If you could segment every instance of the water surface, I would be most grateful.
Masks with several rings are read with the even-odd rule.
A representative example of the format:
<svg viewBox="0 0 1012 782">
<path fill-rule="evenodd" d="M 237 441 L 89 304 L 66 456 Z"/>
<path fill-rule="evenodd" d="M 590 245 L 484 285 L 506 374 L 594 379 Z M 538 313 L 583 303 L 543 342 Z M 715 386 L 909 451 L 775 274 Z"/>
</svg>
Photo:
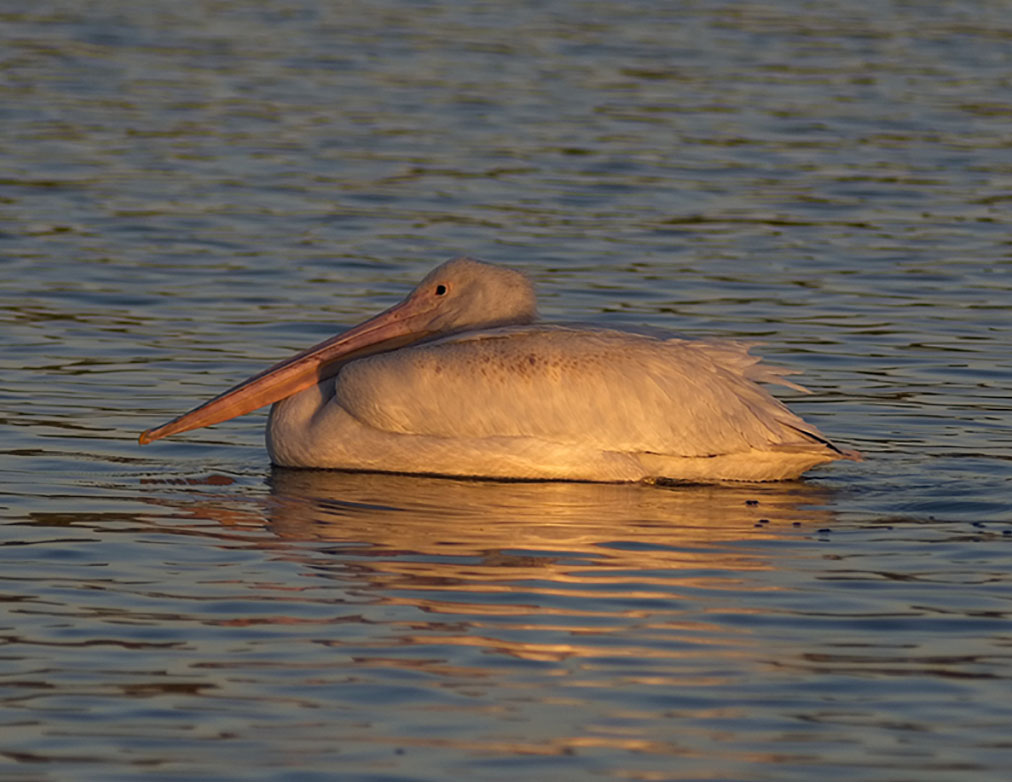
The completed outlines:
<svg viewBox="0 0 1012 782">
<path fill-rule="evenodd" d="M 110 2 L 89 5 L 43 0 L 0 10 L 0 322 L 3 330 L 0 507 L 5 521 L 0 574 L 0 778 L 13 780 L 258 779 L 444 780 L 448 779 L 1005 780 L 1009 764 L 1012 523 L 1012 381 L 1008 204 L 1012 190 L 1012 24 L 1002 3 L 646 3 L 572 2 L 545 4 Z M 801 370 L 812 396 L 777 391 L 795 410 L 868 461 L 827 465 L 794 484 L 726 487 L 503 483 L 270 469 L 262 443 L 263 413 L 140 448 L 136 436 L 272 362 L 394 302 L 435 263 L 463 252 L 525 269 L 538 285 L 546 318 L 662 327 L 690 336 L 758 339 L 767 358 Z"/>
</svg>

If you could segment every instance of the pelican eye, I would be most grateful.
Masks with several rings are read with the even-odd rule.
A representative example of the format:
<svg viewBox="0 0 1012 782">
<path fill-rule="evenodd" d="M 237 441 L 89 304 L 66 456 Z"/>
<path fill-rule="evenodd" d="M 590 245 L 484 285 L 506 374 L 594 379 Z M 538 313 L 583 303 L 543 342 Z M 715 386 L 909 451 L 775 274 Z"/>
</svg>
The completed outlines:
<svg viewBox="0 0 1012 782">
<path fill-rule="evenodd" d="M 440 284 L 435 287 L 435 294 L 438 296 L 442 296 L 446 294 L 448 289 L 446 285 Z"/>
</svg>

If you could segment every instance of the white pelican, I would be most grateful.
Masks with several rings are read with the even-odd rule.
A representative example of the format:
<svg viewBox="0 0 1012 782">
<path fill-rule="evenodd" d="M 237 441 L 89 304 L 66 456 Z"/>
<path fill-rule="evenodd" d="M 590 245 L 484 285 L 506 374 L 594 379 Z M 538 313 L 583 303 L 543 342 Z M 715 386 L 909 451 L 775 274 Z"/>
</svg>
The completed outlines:
<svg viewBox="0 0 1012 782">
<path fill-rule="evenodd" d="M 272 462 L 281 466 L 499 478 L 623 482 L 665 479 L 693 481 L 762 481 L 792 479 L 813 466 L 840 459 L 860 460 L 857 452 L 841 450 L 757 384 L 769 381 L 805 391 L 782 376 L 792 371 L 765 365 L 748 353 L 749 342 L 661 338 L 603 328 L 580 328 L 536 323 L 536 297 L 532 284 L 523 273 L 467 258 L 456 258 L 436 267 L 404 301 L 363 323 L 279 363 L 165 425 L 143 432 L 140 443 L 224 421 L 273 403 L 265 437 Z"/>
</svg>

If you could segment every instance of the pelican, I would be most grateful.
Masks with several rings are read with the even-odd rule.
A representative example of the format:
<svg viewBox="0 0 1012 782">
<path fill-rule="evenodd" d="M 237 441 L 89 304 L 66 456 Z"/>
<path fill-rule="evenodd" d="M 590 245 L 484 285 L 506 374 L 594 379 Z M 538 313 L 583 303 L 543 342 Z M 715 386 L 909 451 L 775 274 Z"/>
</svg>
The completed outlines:
<svg viewBox="0 0 1012 782">
<path fill-rule="evenodd" d="M 792 480 L 813 466 L 841 459 L 861 460 L 857 452 L 840 449 L 758 384 L 771 382 L 806 391 L 784 377 L 794 371 L 762 364 L 745 341 L 664 338 L 604 328 L 573 327 L 538 323 L 534 287 L 523 273 L 463 256 L 438 265 L 402 302 L 359 325 L 288 358 L 175 419 L 140 435 L 141 445 L 177 433 L 216 424 L 273 403 L 265 437 L 271 461 L 278 466 L 512 479 L 647 482 L 667 479 L 699 482 Z"/>
</svg>

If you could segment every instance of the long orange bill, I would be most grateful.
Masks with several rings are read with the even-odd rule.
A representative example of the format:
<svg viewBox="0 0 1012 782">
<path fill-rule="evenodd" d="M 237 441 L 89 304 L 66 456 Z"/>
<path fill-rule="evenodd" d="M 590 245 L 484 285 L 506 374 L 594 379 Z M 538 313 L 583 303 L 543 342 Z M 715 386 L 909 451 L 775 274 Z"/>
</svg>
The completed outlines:
<svg viewBox="0 0 1012 782">
<path fill-rule="evenodd" d="M 428 307 L 411 297 L 346 332 L 326 340 L 291 357 L 248 379 L 207 402 L 161 426 L 146 431 L 138 438 L 141 445 L 178 433 L 219 423 L 247 413 L 290 396 L 336 374 L 343 363 L 353 359 L 397 348 L 417 341 L 432 333 L 427 327 L 431 319 Z"/>
</svg>

